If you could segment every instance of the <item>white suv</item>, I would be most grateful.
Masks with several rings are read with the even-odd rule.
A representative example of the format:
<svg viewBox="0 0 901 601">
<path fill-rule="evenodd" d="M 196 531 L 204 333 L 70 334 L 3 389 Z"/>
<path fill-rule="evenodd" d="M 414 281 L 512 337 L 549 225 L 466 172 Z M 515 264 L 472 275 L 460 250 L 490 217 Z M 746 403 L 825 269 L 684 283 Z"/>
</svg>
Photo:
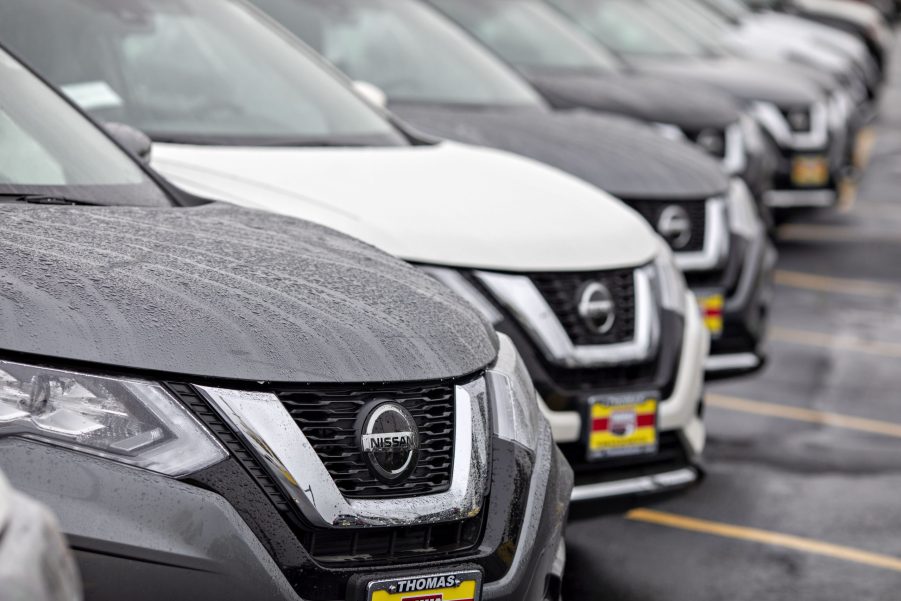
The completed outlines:
<svg viewBox="0 0 901 601">
<path fill-rule="evenodd" d="M 17 27 L 6 32 L 0 14 L 0 34 L 27 61 L 100 119 L 123 122 L 145 131 L 154 139 L 153 164 L 174 182 L 196 194 L 318 222 L 364 240 L 422 267 L 472 303 L 501 331 L 512 336 L 533 373 L 559 444 L 577 471 L 577 500 L 684 486 L 699 477 L 696 460 L 705 442 L 701 403 L 709 336 L 669 249 L 638 214 L 588 184 L 539 163 L 497 151 L 425 139 L 398 126 L 388 116 L 353 93 L 347 81 L 256 10 L 240 0 L 183 0 L 175 11 L 167 1 L 145 0 L 93 8 L 77 0 L 49 0 L 54 10 L 40 10 L 28 1 L 17 2 Z M 63 50 L 73 59 L 65 64 L 57 60 Z"/>
</svg>

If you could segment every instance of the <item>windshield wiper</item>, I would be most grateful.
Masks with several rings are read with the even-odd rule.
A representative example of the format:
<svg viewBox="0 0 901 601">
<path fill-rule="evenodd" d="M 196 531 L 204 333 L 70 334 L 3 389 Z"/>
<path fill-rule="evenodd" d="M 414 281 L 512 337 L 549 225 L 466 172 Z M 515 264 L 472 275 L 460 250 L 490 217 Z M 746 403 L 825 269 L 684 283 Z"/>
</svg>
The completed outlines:
<svg viewBox="0 0 901 601">
<path fill-rule="evenodd" d="M 0 200 L 4 200 L 8 202 L 19 202 L 31 204 L 53 205 L 99 206 L 99 203 L 86 200 L 67 197 L 63 195 L 46 194 L 0 193 Z"/>
</svg>

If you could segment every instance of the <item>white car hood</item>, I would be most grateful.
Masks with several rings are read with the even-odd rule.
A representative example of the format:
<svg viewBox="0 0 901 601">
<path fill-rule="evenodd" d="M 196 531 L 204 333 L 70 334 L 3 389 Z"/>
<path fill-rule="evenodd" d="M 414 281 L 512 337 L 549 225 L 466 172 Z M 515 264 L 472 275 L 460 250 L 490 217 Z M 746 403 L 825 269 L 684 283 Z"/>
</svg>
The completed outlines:
<svg viewBox="0 0 901 601">
<path fill-rule="evenodd" d="M 611 196 L 553 168 L 506 153 L 451 143 L 429 146 L 373 148 L 252 148 L 154 144 L 152 165 L 179 186 L 197 195 L 310 220 L 352 235 L 406 260 L 427 264 L 509 271 L 589 271 L 633 266 L 652 261 L 658 249 L 656 236 L 640 216 Z"/>
</svg>

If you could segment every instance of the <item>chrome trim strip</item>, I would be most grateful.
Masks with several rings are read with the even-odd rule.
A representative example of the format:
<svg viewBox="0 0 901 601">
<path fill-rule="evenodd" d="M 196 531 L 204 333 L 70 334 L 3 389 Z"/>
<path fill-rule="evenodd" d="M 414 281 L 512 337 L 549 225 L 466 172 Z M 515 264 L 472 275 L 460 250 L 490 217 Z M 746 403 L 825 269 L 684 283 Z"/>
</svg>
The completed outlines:
<svg viewBox="0 0 901 601">
<path fill-rule="evenodd" d="M 800 190 L 771 190 L 765 193 L 764 198 L 765 205 L 772 208 L 818 207 L 830 207 L 836 203 L 838 197 L 836 191 L 829 189 Z"/>
<path fill-rule="evenodd" d="M 250 392 L 210 387 L 198 387 L 229 426 L 249 444 L 270 474 L 297 505 L 313 526 L 341 528 L 417 525 L 456 520 L 474 516 L 481 511 L 489 475 L 487 452 L 488 438 L 487 389 L 482 378 L 455 389 L 455 437 L 454 462 L 450 489 L 443 493 L 418 497 L 414 504 L 408 499 L 348 500 L 342 494 L 316 452 L 275 394 Z"/>
<path fill-rule="evenodd" d="M 747 157 L 746 146 L 742 129 L 741 124 L 736 122 L 726 128 L 725 133 L 725 155 L 722 161 L 723 167 L 729 175 L 739 175 L 743 173 L 747 166 Z"/>
<path fill-rule="evenodd" d="M 556 364 L 567 367 L 591 367 L 641 362 L 654 354 L 659 343 L 660 332 L 658 311 L 649 275 L 644 269 L 634 270 L 635 285 L 635 335 L 632 341 L 605 345 L 576 346 L 569 337 L 553 310 L 529 277 L 524 276 L 482 271 L 475 272 L 476 276 L 513 315 L 526 330 L 548 359 Z"/>
<path fill-rule="evenodd" d="M 681 469 L 648 476 L 639 477 L 616 481 L 574 487 L 571 498 L 573 502 L 602 499 L 634 494 L 643 494 L 660 492 L 690 484 L 698 480 L 699 474 L 694 468 L 681 468 Z"/>
<path fill-rule="evenodd" d="M 736 353 L 734 354 L 710 355 L 705 362 L 705 371 L 710 372 L 715 372 L 737 370 L 755 369 L 760 366 L 761 362 L 760 358 L 753 353 Z"/>
<path fill-rule="evenodd" d="M 723 264 L 728 256 L 729 250 L 729 236 L 728 219 L 725 199 L 717 197 L 707 200 L 705 208 L 706 219 L 704 244 L 702 251 L 684 252 L 674 251 L 675 264 L 683 271 L 703 271 L 715 269 Z"/>
<path fill-rule="evenodd" d="M 811 116 L 811 131 L 797 133 L 792 131 L 788 121 L 779 109 L 772 103 L 759 101 L 752 104 L 751 113 L 757 120 L 773 137 L 780 146 L 798 150 L 824 150 L 829 141 L 829 118 L 827 105 L 823 102 L 816 102 L 809 108 Z"/>
</svg>

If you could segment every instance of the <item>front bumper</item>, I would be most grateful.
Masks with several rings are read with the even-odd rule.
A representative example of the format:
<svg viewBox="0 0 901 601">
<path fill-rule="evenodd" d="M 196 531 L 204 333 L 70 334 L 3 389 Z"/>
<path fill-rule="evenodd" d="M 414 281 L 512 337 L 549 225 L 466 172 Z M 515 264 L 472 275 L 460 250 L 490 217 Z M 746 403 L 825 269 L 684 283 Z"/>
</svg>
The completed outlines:
<svg viewBox="0 0 901 601">
<path fill-rule="evenodd" d="M 55 510 L 82 572 L 87 600 L 127 599 L 131 601 L 215 599 L 225 601 L 255 599 L 299 601 L 298 579 L 345 579 L 354 572 L 376 573 L 391 568 L 427 572 L 462 563 L 483 565 L 487 573 L 492 570 L 493 550 L 480 549 L 471 559 L 375 568 L 355 569 L 352 563 L 336 570 L 318 564 L 306 554 L 283 519 L 232 458 L 214 468 L 206 481 L 225 491 L 238 489 L 241 502 L 236 504 L 206 487 L 26 440 L 10 438 L 0 442 L 0 465 L 15 486 Z M 562 567 L 560 549 L 572 482 L 572 472 L 552 442 L 549 428 L 543 435 L 539 453 L 534 462 L 523 516 L 510 516 L 492 499 L 488 529 L 517 529 L 515 551 L 502 578 L 486 581 L 482 598 L 502 600 L 556 601 Z M 494 479 L 515 470 L 495 467 Z"/>
<path fill-rule="evenodd" d="M 709 350 L 709 333 L 703 324 L 693 295 L 689 295 L 679 362 L 674 385 L 670 394 L 659 405 L 659 429 L 661 440 L 661 451 L 657 454 L 612 463 L 603 461 L 592 463 L 574 461 L 574 455 L 585 457 L 585 445 L 581 439 L 582 425 L 582 414 L 574 411 L 557 412 L 546 409 L 557 440 L 569 449 L 571 462 L 576 470 L 576 485 L 573 491 L 573 501 L 589 501 L 635 494 L 655 493 L 684 487 L 698 479 L 697 461 L 705 446 L 706 432 L 702 417 L 702 400 L 704 384 L 704 366 Z"/>
<path fill-rule="evenodd" d="M 723 327 L 721 333 L 712 339 L 710 353 L 706 363 L 707 380 L 744 375 L 759 370 L 764 366 L 766 357 L 763 346 L 768 326 L 770 306 L 773 294 L 773 275 L 777 258 L 777 250 L 762 228 L 757 237 L 752 240 L 744 241 L 736 282 L 725 300 L 722 319 Z"/>
</svg>

